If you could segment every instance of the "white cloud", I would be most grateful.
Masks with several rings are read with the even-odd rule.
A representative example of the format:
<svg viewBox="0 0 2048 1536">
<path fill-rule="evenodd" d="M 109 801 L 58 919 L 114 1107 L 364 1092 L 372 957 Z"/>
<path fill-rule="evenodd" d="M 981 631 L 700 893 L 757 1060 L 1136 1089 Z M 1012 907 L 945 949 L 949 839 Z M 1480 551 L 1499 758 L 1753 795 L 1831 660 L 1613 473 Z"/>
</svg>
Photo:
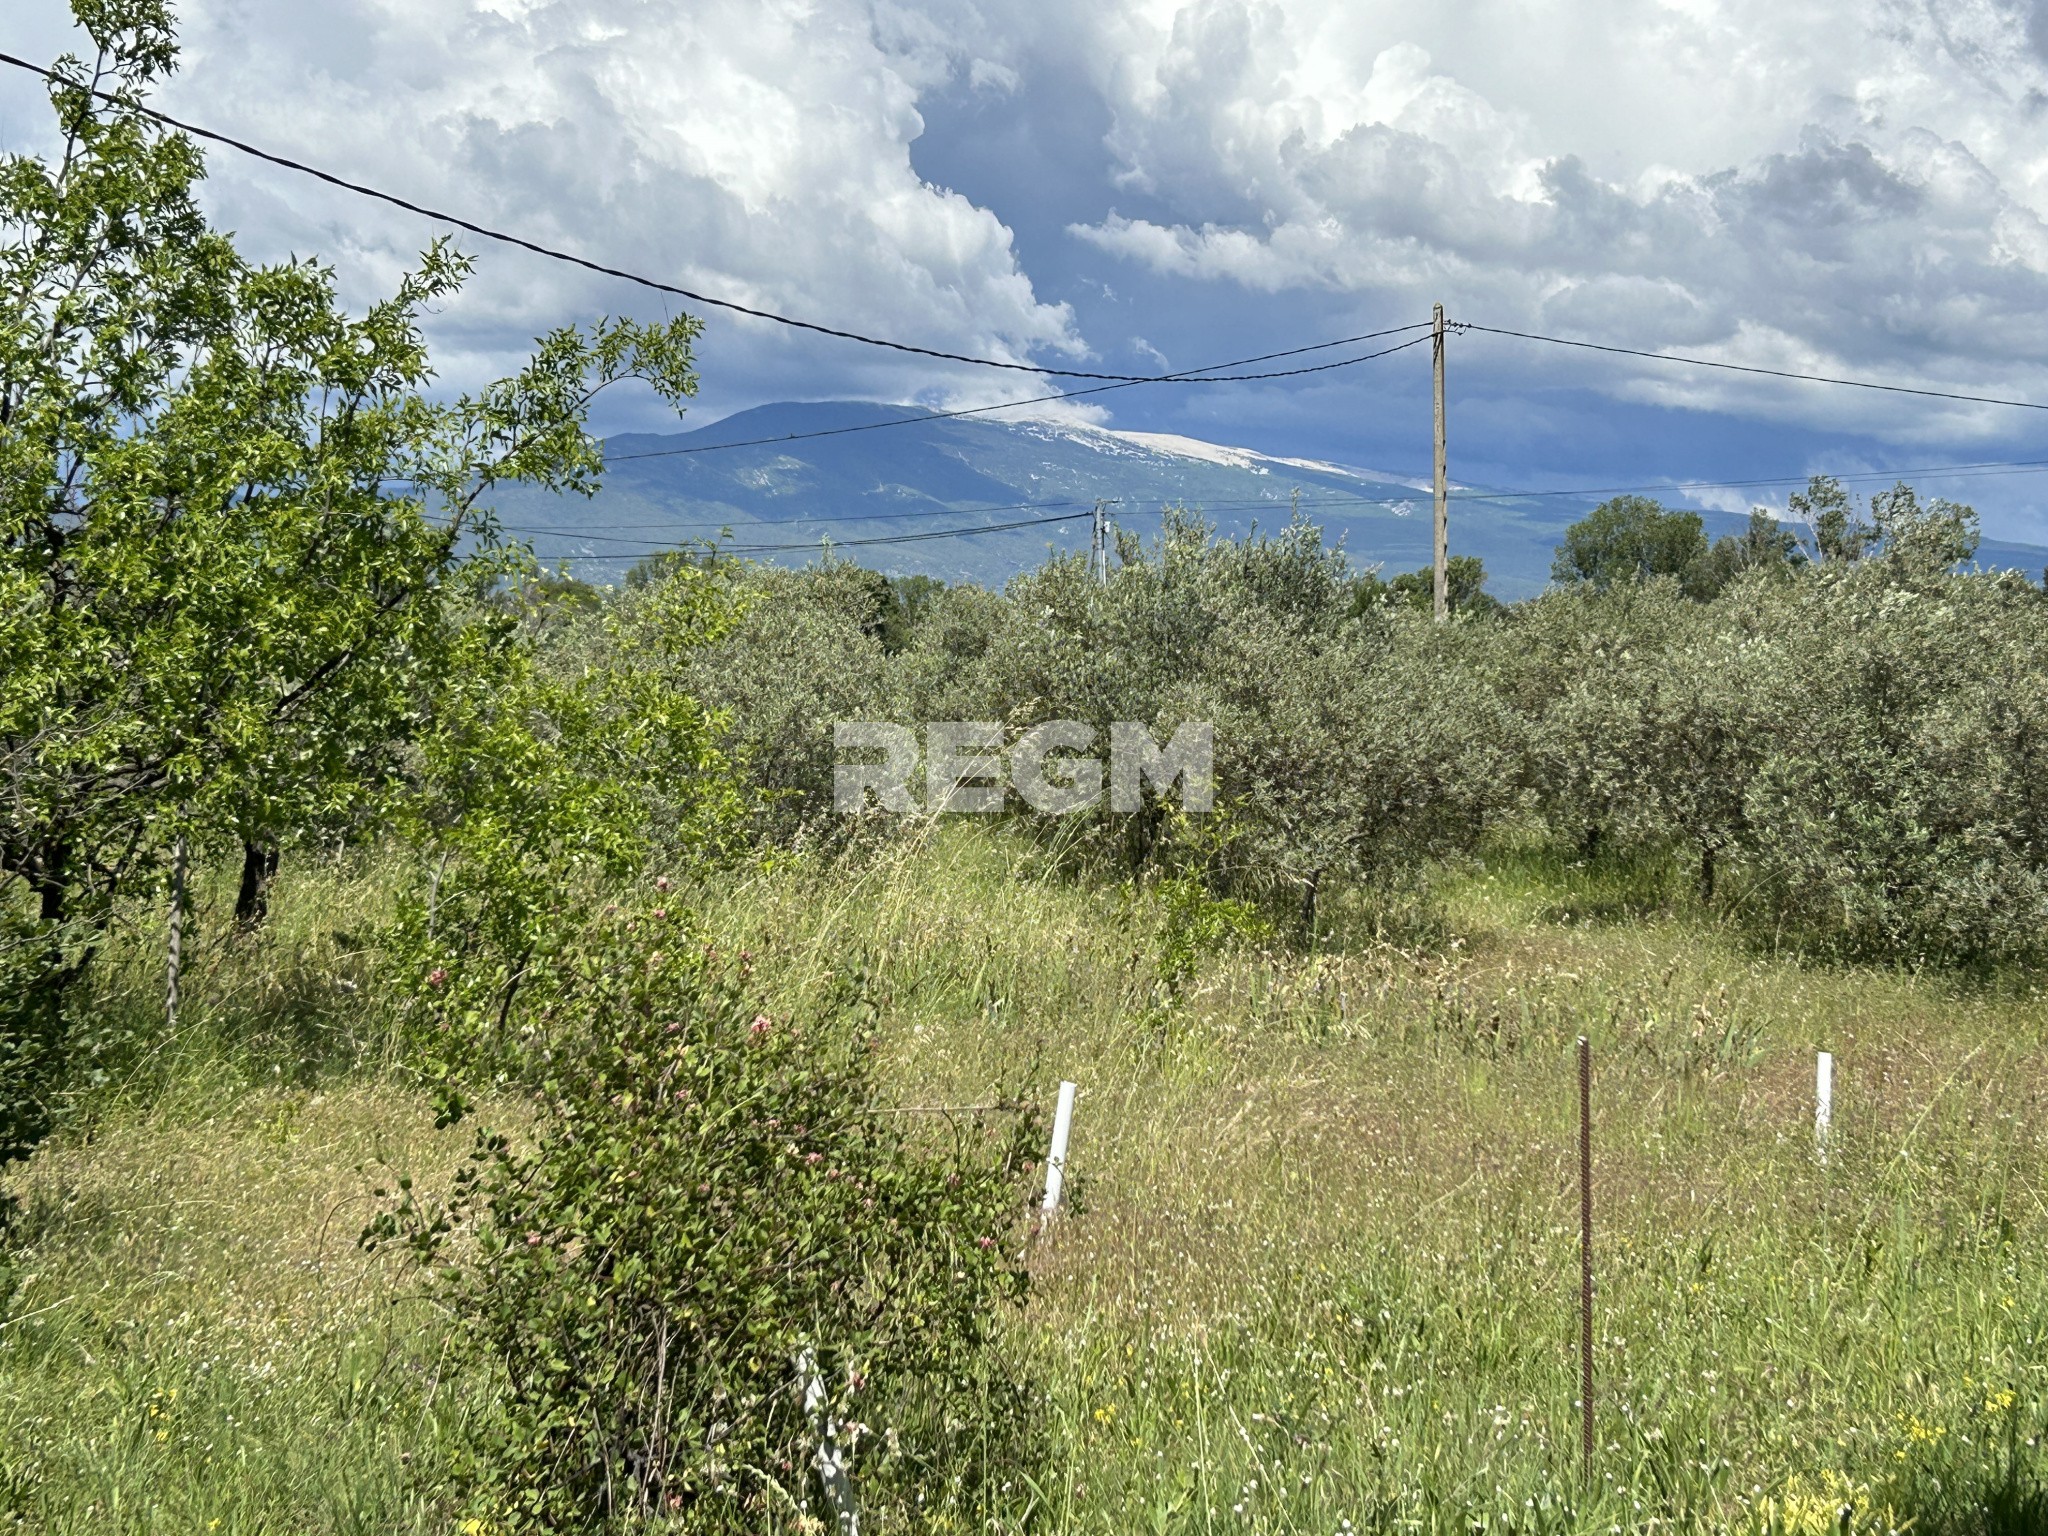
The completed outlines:
<svg viewBox="0 0 2048 1536">
<path fill-rule="evenodd" d="M 934 92 L 959 91 L 1028 111 L 1047 78 L 1100 100 L 1108 127 L 1095 162 L 1058 166 L 1082 241 L 1143 273 L 1336 298 L 1349 311 L 1422 315 L 1434 298 L 1470 319 L 1775 367 L 1889 377 L 2048 400 L 2048 23 L 2048 0 L 1876 0 L 1858 8 L 1752 0 L 1651 0 L 1628 6 L 1531 0 L 1099 0 L 474 0 L 183 0 L 187 70 L 164 94 L 170 108 L 335 170 L 601 260 L 753 304 L 935 347 L 1018 359 L 1087 356 L 1072 313 L 1041 298 L 1005 224 L 1034 210 L 985 205 L 921 179 L 910 155 Z M 1837 392 L 1468 338 L 1503 384 L 1591 383 L 1636 401 L 1953 440 L 2010 428 L 2012 412 Z M 917 364 L 708 312 L 703 371 L 727 402 L 827 393 L 969 405 L 1045 392 L 1042 379 Z M 211 204 L 256 252 L 315 251 L 335 263 L 354 302 L 386 290 L 434 226 L 214 150 Z M 465 237 L 483 266 L 475 285 L 434 324 L 435 353 L 458 384 L 513 367 L 538 329 L 607 311 L 661 312 L 654 296 Z M 16 51 L 54 48 L 62 0 L 28 0 L 5 25 Z M 1154 329 L 1141 283 L 1116 281 L 1134 324 Z M 0 96 L 0 130 L 19 143 L 20 98 Z"/>
<path fill-rule="evenodd" d="M 1084 353 L 1066 306 L 1041 302 L 1018 261 L 1009 228 L 990 210 L 918 177 L 909 147 L 923 128 L 917 99 L 954 69 L 950 40 L 912 7 L 882 13 L 862 0 L 625 0 L 330 0 L 187 0 L 180 8 L 185 67 L 159 97 L 167 109 L 339 173 L 590 258 L 745 303 L 940 349 L 1015 359 Z M 334 264 L 354 303 L 385 290 L 436 229 L 432 225 L 212 148 L 208 203 L 254 255 L 315 251 Z M 433 329 L 445 374 L 460 384 L 516 366 L 538 329 L 607 312 L 662 313 L 660 297 L 464 235 L 481 273 Z M 840 390 L 899 397 L 915 389 L 989 400 L 1036 378 L 905 366 L 863 350 L 700 309 L 715 330 L 703 351 L 769 392 L 810 393 L 823 378 Z M 993 89 L 1006 75 L 993 64 L 980 77 Z"/>
<path fill-rule="evenodd" d="M 1119 183 L 1150 210 L 1072 226 L 1080 238 L 1158 273 L 1220 280 L 1263 292 L 1300 287 L 1367 295 L 1420 312 L 1441 296 L 1455 313 L 1500 324 L 1806 371 L 1853 372 L 2048 399 L 2048 14 L 2039 0 L 1892 0 L 1873 9 L 1722 0 L 1624 7 L 1457 0 L 1426 8 L 1380 0 L 1129 0 L 1093 14 L 1091 45 L 1120 52 L 1101 80 L 1116 114 L 1108 142 Z M 1899 436 L 1969 435 L 2010 421 L 1984 409 L 1880 401 L 1546 351 L 1521 354 L 1532 371 L 1595 382 L 1665 404 L 1797 413 L 1809 422 L 1886 421 Z"/>
</svg>

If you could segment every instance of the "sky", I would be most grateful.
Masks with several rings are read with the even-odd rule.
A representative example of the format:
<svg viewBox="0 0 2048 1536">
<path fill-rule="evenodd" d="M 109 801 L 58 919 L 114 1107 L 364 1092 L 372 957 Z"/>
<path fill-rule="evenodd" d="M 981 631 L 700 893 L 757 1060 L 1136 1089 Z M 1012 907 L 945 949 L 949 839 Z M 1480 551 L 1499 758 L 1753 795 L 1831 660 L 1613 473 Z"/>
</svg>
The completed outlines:
<svg viewBox="0 0 2048 1536">
<path fill-rule="evenodd" d="M 1039 365 L 1127 373 L 1179 370 L 1427 319 L 1436 301 L 1457 321 L 1766 367 L 2048 402 L 2048 0 L 1664 0 L 1431 0 L 691 0 L 185 0 L 182 71 L 155 98 L 165 110 L 392 192 L 607 263 L 765 309 L 924 346 Z M 1463 332 L 1447 348 L 1453 479 L 1504 488 L 1616 487 L 2048 459 L 2048 413 L 1747 377 Z M 1427 346 L 1294 381 L 1126 389 L 1060 408 L 1097 422 L 1420 476 L 1430 460 Z M 859 398 L 958 408 L 1050 392 L 1056 380 L 923 361 L 708 310 L 689 427 L 771 400 Z M 317 255 L 357 306 L 387 291 L 436 229 L 431 223 L 214 148 L 204 202 L 252 258 Z M 540 332 L 609 313 L 661 318 L 676 301 L 467 236 L 479 274 L 428 326 L 446 388 L 468 388 L 516 367 Z M 1973 502 L 1992 536 L 2048 543 L 2048 472 L 1911 476 L 1926 491 Z M 13 0 L 0 15 L 0 50 L 42 61 L 87 45 L 60 0 Z M 0 69 L 0 149 L 47 153 L 50 115 L 34 78 Z M 649 397 L 619 395 L 600 407 L 601 431 L 674 426 Z M 1783 507 L 1785 491 L 1724 486 L 1667 495 L 1674 504 Z"/>
</svg>

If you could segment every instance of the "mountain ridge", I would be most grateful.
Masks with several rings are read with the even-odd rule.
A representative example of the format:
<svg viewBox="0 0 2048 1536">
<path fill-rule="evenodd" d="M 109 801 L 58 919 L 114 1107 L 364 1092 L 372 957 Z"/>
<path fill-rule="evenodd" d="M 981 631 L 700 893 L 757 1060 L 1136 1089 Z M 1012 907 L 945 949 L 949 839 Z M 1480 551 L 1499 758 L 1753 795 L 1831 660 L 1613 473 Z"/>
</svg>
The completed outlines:
<svg viewBox="0 0 2048 1536">
<path fill-rule="evenodd" d="M 607 438 L 604 486 L 590 499 L 509 486 L 495 500 L 503 526 L 549 564 L 564 562 L 589 580 L 614 580 L 647 552 L 731 533 L 730 546 L 779 562 L 802 563 L 829 549 L 887 572 L 996 586 L 1054 552 L 1086 549 L 1092 506 L 1106 500 L 1118 525 L 1150 536 L 1164 505 L 1187 505 L 1233 536 L 1285 526 L 1298 508 L 1357 564 L 1398 572 L 1428 564 L 1432 545 L 1428 483 L 1398 473 L 1322 460 L 1282 457 L 1222 442 L 1050 420 L 950 416 L 871 401 L 771 402 L 680 433 L 626 433 Z M 1568 494 L 1516 495 L 1457 485 L 1451 515 L 1451 548 L 1484 559 L 1490 591 L 1511 601 L 1542 590 L 1561 533 L 1602 498 Z M 1980 562 L 2041 572 L 2048 549 L 1986 539 Z M 1744 525 L 1743 515 L 1695 508 L 1713 537 Z"/>
</svg>

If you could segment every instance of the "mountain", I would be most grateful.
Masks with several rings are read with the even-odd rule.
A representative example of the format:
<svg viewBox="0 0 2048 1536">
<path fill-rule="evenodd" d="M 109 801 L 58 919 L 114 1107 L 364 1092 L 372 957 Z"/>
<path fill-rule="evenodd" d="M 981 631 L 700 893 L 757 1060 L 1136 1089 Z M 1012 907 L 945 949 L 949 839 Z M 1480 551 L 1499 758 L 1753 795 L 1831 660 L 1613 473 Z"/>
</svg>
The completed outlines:
<svg viewBox="0 0 2048 1536">
<path fill-rule="evenodd" d="M 1086 550 L 1093 504 L 1105 500 L 1117 526 L 1150 537 L 1163 506 L 1178 503 L 1201 512 L 1229 535 L 1283 527 L 1297 506 L 1360 566 L 1381 565 L 1389 572 L 1419 568 L 1430 559 L 1430 496 L 1426 482 L 1366 468 L 1275 456 L 1194 439 L 1049 422 L 940 417 L 864 401 L 764 405 L 687 433 L 618 435 L 607 440 L 605 486 L 591 500 L 510 486 L 494 500 L 504 526 L 550 564 L 565 560 L 587 579 L 613 580 L 646 552 L 732 531 L 728 547 L 788 564 L 812 560 L 825 546 L 886 572 L 996 585 L 1055 550 Z M 1484 559 L 1492 593 L 1508 601 L 1531 595 L 1544 586 L 1557 540 L 1597 499 L 1583 496 L 1498 496 L 1480 487 L 1458 487 L 1451 511 L 1451 548 Z M 1986 541 L 1980 559 L 2037 573 L 2048 563 L 2048 549 Z M 1705 512 L 1710 536 L 1738 528 L 1740 516 Z M 915 424 L 876 427 L 909 416 Z M 964 528 L 995 530 L 954 538 Z"/>
</svg>

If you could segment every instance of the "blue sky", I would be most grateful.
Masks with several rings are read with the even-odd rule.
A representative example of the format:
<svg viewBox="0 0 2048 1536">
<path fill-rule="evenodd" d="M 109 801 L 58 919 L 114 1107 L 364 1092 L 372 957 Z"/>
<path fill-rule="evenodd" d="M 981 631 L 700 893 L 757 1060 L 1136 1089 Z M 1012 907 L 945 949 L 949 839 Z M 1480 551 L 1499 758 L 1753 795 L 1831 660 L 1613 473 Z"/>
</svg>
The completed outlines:
<svg viewBox="0 0 2048 1536">
<path fill-rule="evenodd" d="M 2048 3 L 2035 0 L 1888 0 L 1835 6 L 1740 0 L 1621 4 L 1444 0 L 1428 6 L 1356 0 L 697 0 L 686 6 L 601 0 L 196 0 L 182 8 L 187 68 L 161 95 L 166 108 L 330 168 L 600 259 L 770 308 L 951 350 L 1119 372 L 1182 368 L 1422 318 L 1440 298 L 1454 318 L 1732 361 L 2048 401 Z M 2048 458 L 2048 413 L 1941 404 L 1703 372 L 1465 334 L 1451 346 L 1452 464 L 1457 479 L 1513 487 L 1607 486 Z M 1427 357 L 1421 348 L 1357 369 L 1269 387 L 1123 390 L 1088 407 L 1092 420 L 1415 474 L 1428 465 Z M 972 406 L 1046 391 L 1041 380 L 923 364 L 713 315 L 699 352 L 703 386 L 691 425 L 770 399 L 846 397 Z M 319 254 L 356 303 L 387 289 L 430 226 L 216 151 L 208 201 L 254 255 Z M 661 313 L 654 297 L 471 239 L 480 277 L 432 326 L 451 388 L 510 369 L 539 330 L 606 312 Z M 1918 480 L 1976 504 L 1994 535 L 2048 542 L 2048 474 Z M 61 3 L 17 0 L 0 20 L 0 48 L 41 59 L 76 43 Z M 0 80 L 0 145 L 46 149 L 46 114 L 32 81 Z M 644 400 L 606 404 L 606 427 L 659 427 Z M 1785 494 L 1728 489 L 1693 497 L 1729 509 Z"/>
</svg>

